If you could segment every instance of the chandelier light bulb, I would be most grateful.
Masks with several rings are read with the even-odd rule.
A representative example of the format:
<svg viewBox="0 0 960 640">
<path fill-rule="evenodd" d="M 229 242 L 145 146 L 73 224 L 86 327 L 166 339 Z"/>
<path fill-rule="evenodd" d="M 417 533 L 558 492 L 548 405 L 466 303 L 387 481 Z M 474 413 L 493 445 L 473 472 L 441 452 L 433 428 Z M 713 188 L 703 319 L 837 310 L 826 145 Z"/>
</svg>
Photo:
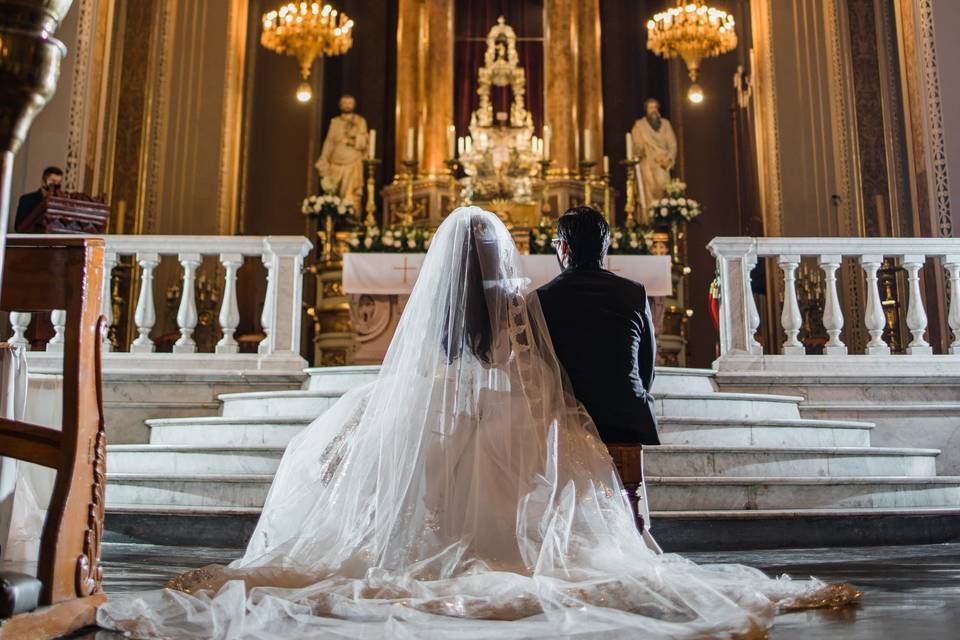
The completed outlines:
<svg viewBox="0 0 960 640">
<path fill-rule="evenodd" d="M 301 82 L 296 91 L 296 99 L 301 103 L 305 103 L 309 102 L 312 98 L 312 90 L 308 82 Z"/>
<path fill-rule="evenodd" d="M 698 84 L 694 83 L 689 87 L 687 94 L 688 100 L 692 103 L 696 105 L 701 104 L 704 100 L 704 93 L 702 88 Z"/>
</svg>

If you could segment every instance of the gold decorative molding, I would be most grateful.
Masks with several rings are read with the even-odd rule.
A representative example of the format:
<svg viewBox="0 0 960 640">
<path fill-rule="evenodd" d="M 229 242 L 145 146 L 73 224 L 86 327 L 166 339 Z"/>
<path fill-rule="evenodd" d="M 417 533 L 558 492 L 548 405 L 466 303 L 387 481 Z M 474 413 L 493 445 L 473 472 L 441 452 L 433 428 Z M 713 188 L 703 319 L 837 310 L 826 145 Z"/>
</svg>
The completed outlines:
<svg viewBox="0 0 960 640">
<path fill-rule="evenodd" d="M 80 0 L 75 6 L 78 22 L 75 42 L 73 46 L 73 64 L 70 90 L 70 102 L 67 131 L 64 184 L 66 191 L 81 191 L 84 183 L 84 168 L 81 161 L 84 147 L 84 137 L 87 111 L 91 108 L 88 89 L 88 78 L 92 75 L 90 60 L 94 44 L 94 17 L 96 13 L 97 0 Z"/>
<path fill-rule="evenodd" d="M 779 130 L 777 93 L 775 79 L 775 53 L 773 43 L 773 29 L 770 0 L 750 0 L 753 47 L 751 54 L 751 68 L 754 79 L 753 95 L 757 126 L 756 138 L 760 199 L 765 231 L 772 236 L 780 236 L 784 234 Z"/>
</svg>

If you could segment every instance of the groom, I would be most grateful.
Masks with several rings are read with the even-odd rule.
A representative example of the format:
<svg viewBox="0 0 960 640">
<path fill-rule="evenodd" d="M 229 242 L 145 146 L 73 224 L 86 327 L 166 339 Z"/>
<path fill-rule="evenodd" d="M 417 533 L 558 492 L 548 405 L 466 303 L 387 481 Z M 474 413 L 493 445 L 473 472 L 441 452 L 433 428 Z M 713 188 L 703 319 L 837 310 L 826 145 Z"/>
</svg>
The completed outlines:
<svg viewBox="0 0 960 640">
<path fill-rule="evenodd" d="M 603 268 L 610 240 L 609 225 L 598 211 L 589 207 L 574 207 L 558 219 L 558 237 L 553 241 L 563 273 L 537 291 L 556 354 L 571 381 L 574 394 L 594 420 L 602 440 L 608 444 L 659 445 L 653 396 L 649 392 L 654 378 L 655 340 L 646 292 L 641 284 L 618 276 Z"/>
</svg>

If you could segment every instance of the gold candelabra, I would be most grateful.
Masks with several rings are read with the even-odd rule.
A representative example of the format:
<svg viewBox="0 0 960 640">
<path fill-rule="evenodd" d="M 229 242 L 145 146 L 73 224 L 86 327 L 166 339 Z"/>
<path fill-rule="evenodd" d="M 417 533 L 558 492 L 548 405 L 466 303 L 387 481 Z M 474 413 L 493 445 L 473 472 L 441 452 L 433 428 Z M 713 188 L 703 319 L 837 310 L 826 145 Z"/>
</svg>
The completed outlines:
<svg viewBox="0 0 960 640">
<path fill-rule="evenodd" d="M 376 225 L 376 181 L 375 179 L 377 166 L 382 162 L 375 158 L 367 158 L 363 160 L 366 176 L 366 200 L 365 207 L 366 215 L 364 222 L 364 226 L 372 226 Z"/>
<path fill-rule="evenodd" d="M 446 166 L 449 179 L 448 196 L 450 209 L 451 211 L 459 205 L 458 188 L 457 173 L 460 167 L 459 161 L 455 158 L 451 158 L 444 161 Z"/>
<path fill-rule="evenodd" d="M 539 162 L 541 168 L 540 177 L 543 184 L 541 214 L 544 215 L 548 214 L 551 210 L 549 201 L 548 180 L 549 173 L 552 162 L 548 159 L 542 159 Z"/>
<path fill-rule="evenodd" d="M 643 222 L 642 219 L 637 220 L 636 199 L 636 167 L 640 161 L 634 159 L 620 160 L 620 164 L 625 167 L 626 174 L 625 189 L 625 202 L 624 206 L 625 220 L 628 226 Z"/>
<path fill-rule="evenodd" d="M 584 206 L 588 207 L 592 206 L 592 190 L 593 168 L 597 162 L 584 160 L 579 163 L 580 175 L 580 179 L 584 185 Z"/>
<path fill-rule="evenodd" d="M 418 175 L 418 161 L 414 159 L 402 160 L 402 165 L 404 169 L 403 176 L 405 197 L 403 209 L 400 211 L 402 224 L 405 226 L 411 225 L 415 216 L 422 211 L 422 205 L 416 205 L 414 202 L 414 183 Z"/>
<path fill-rule="evenodd" d="M 604 216 L 607 220 L 608 224 L 612 226 L 614 222 L 612 208 L 610 184 L 610 174 L 605 171 L 600 177 L 600 184 L 603 189 L 603 212 Z"/>
</svg>

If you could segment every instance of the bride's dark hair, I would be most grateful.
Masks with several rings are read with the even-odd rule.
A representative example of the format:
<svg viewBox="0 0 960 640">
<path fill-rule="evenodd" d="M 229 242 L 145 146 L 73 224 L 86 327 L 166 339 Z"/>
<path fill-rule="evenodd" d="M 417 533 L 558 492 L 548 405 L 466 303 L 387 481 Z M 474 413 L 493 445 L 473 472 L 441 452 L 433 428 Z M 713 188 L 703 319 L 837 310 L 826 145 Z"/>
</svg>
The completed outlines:
<svg viewBox="0 0 960 640">
<path fill-rule="evenodd" d="M 480 253 L 482 249 L 493 249 L 496 255 L 496 239 L 487 228 L 487 224 L 481 215 L 471 215 L 458 260 L 453 261 L 464 271 L 462 285 L 458 286 L 458 280 L 452 279 L 453 285 L 447 295 L 444 313 L 444 326 L 442 343 L 450 364 L 461 356 L 465 344 L 472 354 L 482 362 L 490 363 L 493 334 L 490 315 L 484 288 L 484 277 Z M 464 317 L 457 317 L 461 308 Z"/>
</svg>

